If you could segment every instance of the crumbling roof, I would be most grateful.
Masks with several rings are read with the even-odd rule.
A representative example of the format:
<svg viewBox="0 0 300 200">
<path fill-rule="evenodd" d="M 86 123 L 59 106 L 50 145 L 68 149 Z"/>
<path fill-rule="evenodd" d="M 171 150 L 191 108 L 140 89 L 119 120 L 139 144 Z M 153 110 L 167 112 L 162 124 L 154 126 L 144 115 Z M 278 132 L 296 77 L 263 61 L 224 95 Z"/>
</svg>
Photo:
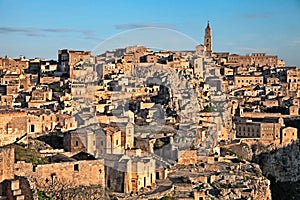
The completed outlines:
<svg viewBox="0 0 300 200">
<path fill-rule="evenodd" d="M 66 162 L 73 162 L 77 160 L 73 158 L 71 158 L 62 154 L 58 154 L 56 155 L 55 155 L 50 158 L 51 163 L 55 163 Z"/>
</svg>

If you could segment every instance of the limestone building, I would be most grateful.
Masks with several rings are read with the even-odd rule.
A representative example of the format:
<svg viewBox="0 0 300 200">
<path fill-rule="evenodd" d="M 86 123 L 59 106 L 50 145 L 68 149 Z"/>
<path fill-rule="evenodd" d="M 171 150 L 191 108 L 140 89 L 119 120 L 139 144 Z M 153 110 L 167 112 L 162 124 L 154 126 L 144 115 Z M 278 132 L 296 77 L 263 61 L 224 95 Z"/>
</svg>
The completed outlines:
<svg viewBox="0 0 300 200">
<path fill-rule="evenodd" d="M 28 121 L 27 117 L 26 112 L 22 111 L 12 110 L 1 110 L 0 113 L 0 145 L 3 146 L 14 142 L 18 139 L 19 139 L 27 133 L 27 129 Z"/>
<path fill-rule="evenodd" d="M 156 177 L 156 169 L 155 160 L 150 157 L 142 155 L 141 149 L 133 149 L 131 150 L 126 150 L 126 155 L 120 155 L 122 154 L 116 155 L 111 154 L 105 156 L 105 176 L 106 184 L 107 188 L 111 190 L 111 191 L 124 193 L 137 192 L 141 190 L 142 188 L 151 187 L 155 185 Z"/>
<path fill-rule="evenodd" d="M 64 72 L 71 78 L 75 78 L 73 76 L 73 68 L 75 64 L 81 61 L 86 62 L 84 61 L 89 61 L 91 57 L 91 52 L 89 51 L 79 51 L 64 49 L 62 50 L 58 50 L 58 63 L 59 71 Z"/>
</svg>

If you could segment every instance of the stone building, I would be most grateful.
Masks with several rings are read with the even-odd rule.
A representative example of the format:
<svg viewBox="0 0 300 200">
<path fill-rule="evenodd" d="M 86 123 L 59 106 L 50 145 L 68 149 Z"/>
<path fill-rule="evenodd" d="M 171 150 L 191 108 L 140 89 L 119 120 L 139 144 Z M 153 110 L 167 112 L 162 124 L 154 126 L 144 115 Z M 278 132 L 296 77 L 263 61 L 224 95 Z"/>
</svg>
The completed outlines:
<svg viewBox="0 0 300 200">
<path fill-rule="evenodd" d="M 42 73 L 53 72 L 57 70 L 57 61 L 53 60 L 42 60 L 41 62 L 41 66 L 40 68 Z"/>
<path fill-rule="evenodd" d="M 129 193 L 132 191 L 131 178 L 131 174 L 130 172 L 132 167 L 131 166 L 130 158 L 123 155 L 115 155 L 111 154 L 105 156 L 105 179 L 106 183 L 105 184 L 108 190 L 110 190 L 114 192 L 125 193 Z"/>
<path fill-rule="evenodd" d="M 27 112 L 28 124 L 28 134 L 32 135 L 46 133 L 54 130 L 58 122 L 56 114 L 50 111 L 51 110 L 41 109 L 29 109 L 25 112 Z"/>
<path fill-rule="evenodd" d="M 279 106 L 279 101 L 276 99 L 267 99 L 261 103 L 266 107 L 275 107 Z"/>
<path fill-rule="evenodd" d="M 123 63 L 132 63 L 134 61 L 134 57 L 133 53 L 129 53 L 131 54 L 126 54 L 124 55 L 122 61 L 123 59 Z"/>
<path fill-rule="evenodd" d="M 268 142 L 273 142 L 285 144 L 289 143 L 293 141 L 297 140 L 298 137 L 296 128 L 289 127 L 285 127 L 283 123 L 283 119 L 282 118 L 272 117 L 274 118 L 270 117 L 269 118 L 265 118 L 261 119 L 255 118 L 250 119 L 244 118 L 235 118 L 236 136 L 237 138 L 258 139 Z"/>
<path fill-rule="evenodd" d="M 270 56 L 265 54 L 267 53 L 252 53 L 251 55 L 247 54 L 242 56 L 240 55 L 235 54 L 231 54 L 226 57 L 228 63 L 235 64 L 236 64 L 239 66 L 256 66 L 254 67 L 262 66 L 279 67 L 283 67 L 285 64 L 283 60 L 279 60 L 277 56 Z"/>
<path fill-rule="evenodd" d="M 252 76 L 248 75 L 250 76 L 234 76 L 234 84 L 236 88 L 238 88 L 254 85 L 263 85 L 263 80 L 264 82 L 263 76 Z"/>
<path fill-rule="evenodd" d="M 147 156 L 143 156 L 140 149 L 134 149 L 132 150 L 127 150 L 125 155 L 106 155 L 105 160 L 105 175 L 106 185 L 109 190 L 116 192 L 125 193 L 136 192 L 140 191 L 140 189 L 154 186 L 156 179 L 155 164 L 155 160 L 152 158 Z"/>
<path fill-rule="evenodd" d="M 36 74 L 40 73 L 41 67 L 41 59 L 37 58 L 33 59 L 32 58 L 29 62 L 29 66 L 27 72 L 29 72 L 31 74 Z"/>
<path fill-rule="evenodd" d="M 121 131 L 117 129 L 114 127 L 106 127 L 102 130 L 106 133 L 105 134 L 100 136 L 104 136 L 99 140 L 104 142 L 104 146 L 103 144 L 105 154 L 121 154 L 124 152 L 124 148 L 122 148 L 121 143 L 122 139 L 121 138 Z"/>
<path fill-rule="evenodd" d="M 299 110 L 300 110 L 298 105 L 293 105 L 289 107 L 289 115 L 294 116 L 296 116 L 300 114 Z"/>
<path fill-rule="evenodd" d="M 88 137 L 86 133 L 85 133 L 81 135 L 80 132 L 76 131 L 71 131 L 64 134 L 63 144 L 65 151 L 72 152 L 87 152 L 87 144 L 89 139 L 93 139 L 95 138 Z"/>
<path fill-rule="evenodd" d="M 300 69 L 295 67 L 294 68 L 290 68 L 287 72 L 287 82 L 290 83 L 295 83 L 300 84 Z"/>
<path fill-rule="evenodd" d="M 0 150 L 0 182 L 1 184 L 4 180 L 13 179 L 14 177 L 14 168 L 12 167 L 14 164 L 14 149 L 10 147 L 1 147 Z"/>
<path fill-rule="evenodd" d="M 104 133 L 100 127 L 94 124 L 81 128 L 65 133 L 63 141 L 64 147 L 66 151 L 74 153 L 81 152 L 86 152 L 96 157 L 98 157 L 98 155 L 102 149 L 100 147 L 101 144 L 104 145 L 103 143 L 104 142 L 99 140 Z"/>
<path fill-rule="evenodd" d="M 63 132 L 76 129 L 77 127 L 77 123 L 75 120 L 74 116 L 65 114 L 56 114 L 51 111 L 52 110 L 42 109 L 38 109 L 34 108 L 36 109 L 29 109 L 26 111 L 27 115 L 28 123 L 27 133 L 33 135 L 45 133 L 55 130 L 59 130 Z"/>
<path fill-rule="evenodd" d="M 20 200 L 24 199 L 24 194 L 25 192 L 21 189 L 27 186 L 25 186 L 21 187 L 19 179 L 15 179 L 14 163 L 15 157 L 14 158 L 15 151 L 14 153 L 14 148 L 6 146 L 7 147 L 1 147 L 0 150 L 0 195 L 1 199 L 14 200 Z"/>
<path fill-rule="evenodd" d="M 96 124 L 92 124 L 88 126 L 76 129 L 65 134 L 64 139 L 64 146 L 66 151 L 72 152 L 76 152 L 83 151 L 95 156 L 96 157 L 101 157 L 107 154 L 123 154 L 125 151 L 125 149 L 130 149 L 134 147 L 134 127 L 132 123 L 128 123 L 123 129 L 120 123 L 120 127 L 116 127 L 110 126 L 103 128 Z"/>
<path fill-rule="evenodd" d="M 14 99 L 12 95 L 1 95 L 0 98 L 0 104 L 1 108 L 7 109 L 7 108 L 11 109 L 13 104 L 13 99 Z"/>
<path fill-rule="evenodd" d="M 13 97 L 17 97 L 19 92 L 19 85 L 15 84 L 10 84 L 12 85 L 6 85 L 6 95 L 12 95 Z"/>
<path fill-rule="evenodd" d="M 135 157 L 131 159 L 132 164 L 131 162 L 132 167 L 131 176 L 132 191 L 138 192 L 141 188 L 144 188 L 148 186 L 153 186 L 155 183 L 156 178 L 155 161 L 153 158 L 149 157 Z"/>
<path fill-rule="evenodd" d="M 57 127 L 55 127 L 59 129 L 63 132 L 76 129 L 78 127 L 77 125 L 77 121 L 76 121 L 74 116 L 73 115 L 65 114 L 58 114 L 56 115 L 57 119 Z"/>
<path fill-rule="evenodd" d="M 157 63 L 158 60 L 156 55 L 154 54 L 148 54 L 140 57 L 140 62 L 151 63 Z"/>
<path fill-rule="evenodd" d="M 10 110 L 1 110 L 0 113 L 0 145 L 3 146 L 14 142 L 18 139 L 27 134 L 28 121 L 26 112 L 22 111 Z"/>
<path fill-rule="evenodd" d="M 6 56 L 6 57 L 0 59 L 0 69 L 6 69 L 10 70 L 15 71 L 18 73 L 19 73 L 23 72 L 21 71 L 28 68 L 29 64 L 29 60 L 24 59 L 22 58 L 16 59 L 12 59 Z"/>
<path fill-rule="evenodd" d="M 126 149 L 130 149 L 134 147 L 134 124 L 130 122 L 128 122 L 125 128 L 125 131 L 122 131 L 121 129 L 121 138 L 122 136 L 121 140 L 122 146 Z"/>
<path fill-rule="evenodd" d="M 124 56 L 124 59 L 123 59 L 125 63 L 131 62 L 135 63 L 139 63 L 140 61 L 140 57 L 141 57 L 147 54 L 151 53 L 151 51 L 147 48 L 143 46 L 139 46 L 137 45 L 135 46 L 130 46 L 126 48 L 125 52 L 126 52 Z"/>
<path fill-rule="evenodd" d="M 292 142 L 297 140 L 298 138 L 298 133 L 297 128 L 291 127 L 285 127 L 287 128 L 282 128 L 281 133 L 281 143 L 284 144 L 288 144 Z"/>
<path fill-rule="evenodd" d="M 27 163 L 21 162 L 15 164 L 15 174 L 18 176 L 24 176 L 26 177 L 39 188 L 42 188 L 52 184 L 61 184 L 62 186 L 69 187 L 88 186 L 95 185 L 99 185 L 105 188 L 105 178 L 104 164 L 103 160 L 83 160 L 79 161 L 70 159 L 70 161 L 57 163 L 45 164 L 35 166 L 31 163 Z"/>
<path fill-rule="evenodd" d="M 20 74 L 19 74 L 15 72 L 10 72 L 9 74 L 9 72 L 5 74 L 1 77 L 1 84 L 4 85 L 19 85 L 20 83 Z"/>
<path fill-rule="evenodd" d="M 74 50 L 62 49 L 63 50 L 58 50 L 58 71 L 66 73 L 70 78 L 74 78 L 73 75 L 73 68 L 75 64 L 81 61 L 85 62 L 89 62 L 91 58 L 91 52 L 89 51 L 78 51 Z"/>
<path fill-rule="evenodd" d="M 36 88 L 32 91 L 31 96 L 31 101 L 34 102 L 46 102 L 48 100 L 52 101 L 52 90 L 48 87 L 44 85 L 45 86 L 40 86 L 34 87 Z"/>
</svg>

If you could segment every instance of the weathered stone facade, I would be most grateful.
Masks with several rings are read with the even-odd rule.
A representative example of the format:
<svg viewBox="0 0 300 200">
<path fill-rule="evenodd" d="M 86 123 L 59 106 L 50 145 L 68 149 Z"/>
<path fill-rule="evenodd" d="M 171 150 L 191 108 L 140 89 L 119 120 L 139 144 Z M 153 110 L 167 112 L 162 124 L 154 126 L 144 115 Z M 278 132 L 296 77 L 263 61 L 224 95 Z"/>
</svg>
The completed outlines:
<svg viewBox="0 0 300 200">
<path fill-rule="evenodd" d="M 28 121 L 26 112 L 22 111 L 5 110 L 1 110 L 3 111 L 0 111 L 0 145 L 3 146 L 14 142 L 18 139 L 25 135 L 27 133 Z"/>
<path fill-rule="evenodd" d="M 0 183 L 7 179 L 13 179 L 14 177 L 14 168 L 12 167 L 14 164 L 14 149 L 10 147 L 1 147 L 0 150 Z"/>
<path fill-rule="evenodd" d="M 93 185 L 100 185 L 105 188 L 104 174 L 105 174 L 104 168 L 104 164 L 103 160 L 93 160 L 89 161 L 79 161 L 56 163 L 40 165 L 35 166 L 30 163 L 26 163 L 20 162 L 14 165 L 15 175 L 28 177 L 31 182 L 35 184 L 36 187 L 41 188 L 46 186 L 50 184 L 54 184 L 56 181 L 60 184 L 65 185 L 68 187 L 88 186 Z"/>
</svg>

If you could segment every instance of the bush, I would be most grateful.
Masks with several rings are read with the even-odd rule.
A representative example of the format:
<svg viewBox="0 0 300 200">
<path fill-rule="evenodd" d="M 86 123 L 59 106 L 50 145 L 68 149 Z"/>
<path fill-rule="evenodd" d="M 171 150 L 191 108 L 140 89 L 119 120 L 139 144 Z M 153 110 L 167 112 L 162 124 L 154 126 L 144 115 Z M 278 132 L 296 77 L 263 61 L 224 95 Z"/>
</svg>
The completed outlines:
<svg viewBox="0 0 300 200">
<path fill-rule="evenodd" d="M 52 200 L 52 197 L 51 196 L 47 196 L 45 192 L 43 191 L 37 191 L 38 199 L 39 200 Z"/>
<path fill-rule="evenodd" d="M 212 106 L 205 106 L 205 108 L 200 112 L 212 112 Z"/>
</svg>

